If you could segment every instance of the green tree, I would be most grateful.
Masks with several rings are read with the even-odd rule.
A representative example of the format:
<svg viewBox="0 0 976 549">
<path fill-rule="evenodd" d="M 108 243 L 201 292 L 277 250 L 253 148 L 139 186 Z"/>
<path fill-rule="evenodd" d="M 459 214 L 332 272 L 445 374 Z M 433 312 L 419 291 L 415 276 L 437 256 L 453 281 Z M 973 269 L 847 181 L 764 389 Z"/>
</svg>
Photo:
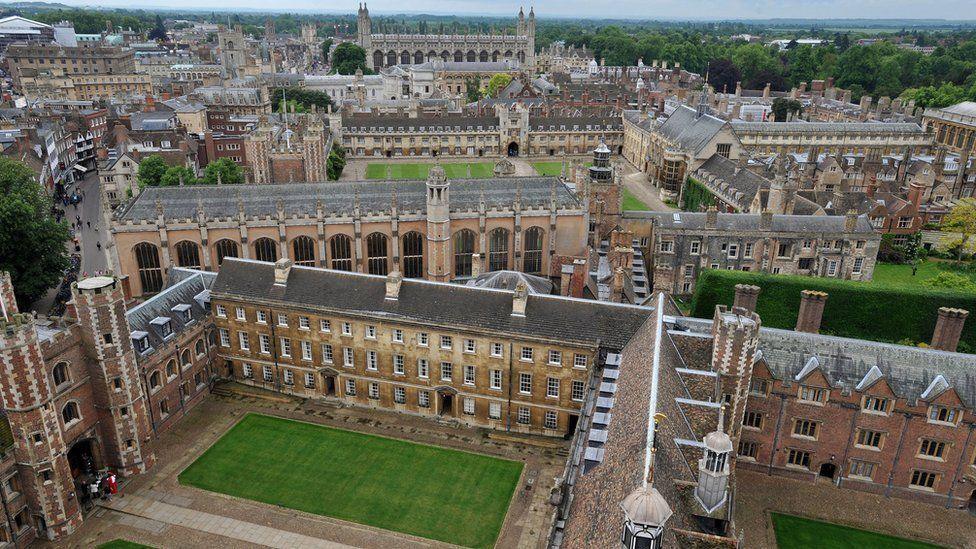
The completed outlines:
<svg viewBox="0 0 976 549">
<path fill-rule="evenodd" d="M 976 292 L 976 283 L 968 276 L 961 274 L 948 271 L 942 271 L 934 277 L 926 279 L 921 282 L 923 286 L 931 288 L 946 289 L 961 291 Z"/>
<path fill-rule="evenodd" d="M 787 121 L 791 113 L 798 115 L 802 112 L 802 104 L 797 100 L 780 97 L 774 99 L 772 106 L 772 110 L 775 122 L 783 122 Z"/>
<path fill-rule="evenodd" d="M 244 182 L 244 176 L 243 171 L 239 165 L 228 158 L 221 158 L 209 163 L 204 170 L 203 178 L 202 179 L 204 183 L 213 185 L 218 183 L 218 172 L 220 175 L 220 182 L 223 184 L 239 184 Z"/>
<path fill-rule="evenodd" d="M 511 83 L 512 79 L 512 75 L 505 73 L 499 73 L 492 76 L 489 81 L 486 88 L 485 87 L 484 97 L 489 98 L 496 98 L 498 93 Z"/>
<path fill-rule="evenodd" d="M 964 198 L 959 200 L 949 213 L 943 220 L 942 229 L 947 234 L 943 238 L 943 243 L 948 247 L 957 249 L 957 261 L 961 261 L 962 254 L 967 251 L 971 240 L 976 233 L 976 198 Z"/>
<path fill-rule="evenodd" d="M 157 14 L 155 18 L 155 23 L 153 27 L 150 31 L 148 35 L 149 39 L 153 40 L 162 41 L 167 40 L 167 36 L 166 29 L 163 23 L 161 16 Z"/>
<path fill-rule="evenodd" d="M 321 46 L 322 58 L 328 60 L 330 55 L 330 50 L 333 43 L 332 39 L 327 39 L 322 42 Z"/>
<path fill-rule="evenodd" d="M 184 166 L 174 166 L 167 168 L 160 179 L 160 186 L 179 186 L 182 178 L 183 185 L 192 185 L 198 182 L 193 170 Z"/>
<path fill-rule="evenodd" d="M 341 175 L 346 164 L 345 151 L 346 150 L 334 143 L 327 159 L 327 176 L 329 180 L 338 180 Z"/>
<path fill-rule="evenodd" d="M 137 175 L 137 182 L 141 188 L 159 186 L 162 177 L 168 168 L 168 166 L 161 156 L 153 154 L 143 159 L 139 164 Z"/>
<path fill-rule="evenodd" d="M 364 49 L 357 45 L 350 42 L 344 42 L 336 47 L 332 55 L 332 67 L 338 74 L 347 75 L 355 74 L 356 70 L 362 70 L 363 74 L 371 74 L 372 72 L 366 67 L 366 53 Z"/>
<path fill-rule="evenodd" d="M 68 226 L 52 218 L 52 202 L 45 190 L 36 181 L 33 173 L 26 165 L 0 156 L 0 271 L 10 272 L 18 304 L 23 309 L 61 281 L 62 274 L 69 266 L 66 244 L 69 238 Z"/>
<path fill-rule="evenodd" d="M 477 102 L 481 98 L 480 91 L 478 85 L 478 81 L 473 78 L 468 78 L 465 82 L 465 89 L 467 101 L 470 103 Z"/>
</svg>

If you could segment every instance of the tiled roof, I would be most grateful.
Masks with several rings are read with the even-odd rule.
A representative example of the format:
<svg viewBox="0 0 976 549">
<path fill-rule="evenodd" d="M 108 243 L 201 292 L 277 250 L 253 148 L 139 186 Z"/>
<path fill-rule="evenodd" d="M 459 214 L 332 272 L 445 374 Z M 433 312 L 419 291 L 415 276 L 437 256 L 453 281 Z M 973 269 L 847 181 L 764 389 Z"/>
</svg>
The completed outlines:
<svg viewBox="0 0 976 549">
<path fill-rule="evenodd" d="M 412 279 L 403 279 L 397 300 L 385 299 L 386 277 L 306 267 L 291 267 L 286 286 L 275 286 L 275 266 L 271 263 L 228 258 L 224 261 L 212 290 L 214 299 L 227 298 L 249 301 L 278 302 L 291 307 L 377 319 L 387 319 L 458 330 L 486 331 L 510 336 L 555 340 L 619 350 L 652 314 L 653 309 L 552 296 L 529 294 L 525 316 L 512 316 L 513 292 Z"/>
<path fill-rule="evenodd" d="M 732 187 L 732 192 L 740 192 L 744 195 L 740 202 L 743 206 L 751 203 L 757 193 L 762 189 L 770 186 L 769 180 L 747 169 L 740 169 L 737 162 L 724 157 L 716 153 L 700 166 L 698 171 L 713 175 L 721 179 Z"/>
<path fill-rule="evenodd" d="M 659 133 L 682 150 L 694 153 L 698 152 L 726 125 L 725 121 L 707 114 L 699 117 L 696 111 L 688 106 L 682 105 L 674 111 L 658 129 Z"/>
<path fill-rule="evenodd" d="M 146 333 L 151 349 L 144 354 L 136 353 L 140 357 L 152 354 L 153 350 L 161 348 L 165 343 L 158 329 L 151 321 L 159 317 L 166 317 L 170 319 L 174 335 L 178 335 L 187 325 L 179 314 L 174 313 L 174 307 L 188 306 L 191 316 L 191 322 L 199 323 L 204 321 L 210 313 L 210 308 L 195 298 L 211 289 L 217 273 L 179 268 L 172 268 L 170 272 L 171 285 L 153 297 L 127 311 L 126 316 L 132 334 Z"/>
<path fill-rule="evenodd" d="M 363 213 L 390 211 L 392 195 L 396 190 L 399 211 L 420 211 L 426 209 L 426 181 L 363 181 L 269 185 L 197 185 L 181 187 L 152 187 L 144 189 L 120 214 L 120 220 L 152 220 L 156 218 L 156 200 L 162 205 L 166 219 L 196 218 L 199 204 L 209 218 L 238 216 L 239 202 L 243 203 L 245 215 L 262 216 L 276 214 L 276 202 L 280 199 L 286 216 L 316 216 L 317 203 L 321 201 L 325 215 L 347 215 L 353 212 L 357 196 Z M 477 210 L 483 192 L 487 209 L 511 207 L 519 190 L 523 207 L 549 207 L 553 188 L 559 208 L 580 208 L 580 203 L 570 190 L 555 177 L 513 177 L 509 178 L 469 179 L 450 180 L 451 210 Z"/>
<path fill-rule="evenodd" d="M 845 233 L 846 216 L 773 215 L 770 231 L 777 232 L 816 232 Z M 655 220 L 656 226 L 671 229 L 704 229 L 707 214 L 703 212 L 670 212 L 626 211 L 625 218 L 633 219 L 641 218 Z M 719 213 L 715 229 L 719 231 L 759 231 L 761 214 Z M 854 232 L 872 235 L 876 235 L 866 216 L 860 216 Z"/>
<path fill-rule="evenodd" d="M 917 123 L 852 122 L 758 122 L 732 121 L 731 125 L 736 132 L 743 133 L 778 134 L 799 132 L 836 133 L 840 134 L 885 132 L 914 133 L 920 134 L 925 133 Z"/>
</svg>

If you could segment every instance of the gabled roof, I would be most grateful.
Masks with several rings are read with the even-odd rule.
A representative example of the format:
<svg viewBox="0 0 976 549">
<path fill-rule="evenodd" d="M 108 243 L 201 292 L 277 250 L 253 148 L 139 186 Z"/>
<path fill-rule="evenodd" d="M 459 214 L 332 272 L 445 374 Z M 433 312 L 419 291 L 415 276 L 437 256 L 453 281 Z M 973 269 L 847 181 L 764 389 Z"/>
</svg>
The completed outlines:
<svg viewBox="0 0 976 549">
<path fill-rule="evenodd" d="M 695 154 L 702 150 L 728 122 L 706 113 L 699 117 L 697 111 L 685 105 L 680 105 L 657 130 L 660 134 L 684 151 Z"/>
</svg>

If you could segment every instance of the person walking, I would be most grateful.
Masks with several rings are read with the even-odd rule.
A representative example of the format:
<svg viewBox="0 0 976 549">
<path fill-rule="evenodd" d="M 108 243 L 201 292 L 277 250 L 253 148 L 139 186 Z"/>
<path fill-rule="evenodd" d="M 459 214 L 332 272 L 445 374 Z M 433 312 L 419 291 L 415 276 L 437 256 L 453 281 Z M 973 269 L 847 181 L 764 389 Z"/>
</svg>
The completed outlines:
<svg viewBox="0 0 976 549">
<path fill-rule="evenodd" d="M 87 226 L 90 230 L 91 228 L 91 222 L 89 221 L 87 221 Z"/>
<path fill-rule="evenodd" d="M 102 247 L 99 240 L 98 242 L 97 240 L 96 245 L 97 249 L 100 250 L 102 249 Z"/>
</svg>

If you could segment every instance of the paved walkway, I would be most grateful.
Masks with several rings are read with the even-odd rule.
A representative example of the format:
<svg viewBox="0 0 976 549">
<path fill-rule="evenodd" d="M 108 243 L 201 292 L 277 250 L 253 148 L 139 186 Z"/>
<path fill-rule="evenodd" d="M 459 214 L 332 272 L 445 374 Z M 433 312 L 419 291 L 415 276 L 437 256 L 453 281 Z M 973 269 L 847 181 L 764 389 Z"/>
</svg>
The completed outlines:
<svg viewBox="0 0 976 549">
<path fill-rule="evenodd" d="M 100 504 L 114 511 L 164 523 L 193 529 L 253 544 L 284 549 L 297 548 L 351 549 L 351 546 L 235 519 L 173 505 L 151 498 L 133 495 Z"/>
<path fill-rule="evenodd" d="M 649 207 L 653 211 L 677 211 L 677 208 L 665 204 L 660 198 L 660 191 L 647 182 L 646 175 L 640 171 L 626 160 L 621 157 L 620 162 L 623 171 L 622 178 L 623 186 Z"/>
</svg>

